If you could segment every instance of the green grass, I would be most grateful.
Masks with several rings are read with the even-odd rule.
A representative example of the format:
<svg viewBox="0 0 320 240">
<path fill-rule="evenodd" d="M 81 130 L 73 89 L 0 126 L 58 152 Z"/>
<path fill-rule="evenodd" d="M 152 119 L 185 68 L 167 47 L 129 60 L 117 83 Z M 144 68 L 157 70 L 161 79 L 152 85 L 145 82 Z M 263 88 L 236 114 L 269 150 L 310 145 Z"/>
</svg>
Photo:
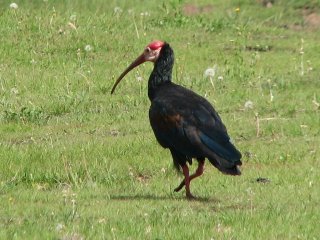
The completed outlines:
<svg viewBox="0 0 320 240">
<path fill-rule="evenodd" d="M 320 165 L 320 125 L 319 32 L 304 17 L 309 13 L 320 14 L 320 1 L 278 1 L 270 8 L 265 8 L 257 1 L 218 1 L 200 0 L 193 4 L 203 8 L 211 3 L 211 11 L 189 16 L 183 10 L 188 1 L 105 1 L 38 1 L 18 1 L 19 9 L 9 9 L 10 2 L 4 0 L 0 5 L 0 199 L 0 239 L 234 239 L 319 239 Z M 217 109 L 236 145 L 244 155 L 241 177 L 224 176 L 207 163 L 204 176 L 191 183 L 191 191 L 200 198 L 195 201 L 187 201 L 183 193 L 172 193 L 183 177 L 173 170 L 170 153 L 158 145 L 149 125 L 148 114 L 147 80 L 153 64 L 146 64 L 133 71 L 121 83 L 113 96 L 109 93 L 116 78 L 153 38 L 169 41 L 175 51 L 174 81 L 206 97 Z M 206 68 L 215 66 L 219 67 L 212 83 L 203 74 Z M 259 176 L 270 179 L 269 183 L 257 183 Z M 249 100 L 253 102 L 253 109 L 245 109 L 244 104 Z M 85 51 L 86 44 L 92 46 L 92 51 Z"/>
</svg>

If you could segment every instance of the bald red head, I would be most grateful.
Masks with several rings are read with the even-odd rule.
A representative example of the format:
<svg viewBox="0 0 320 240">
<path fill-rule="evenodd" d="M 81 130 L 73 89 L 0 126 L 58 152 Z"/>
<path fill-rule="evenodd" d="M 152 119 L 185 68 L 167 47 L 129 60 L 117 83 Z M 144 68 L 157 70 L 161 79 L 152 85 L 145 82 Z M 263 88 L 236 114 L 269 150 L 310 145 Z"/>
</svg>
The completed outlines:
<svg viewBox="0 0 320 240">
<path fill-rule="evenodd" d="M 156 40 L 152 42 L 146 47 L 148 47 L 152 50 L 156 50 L 160 48 L 164 45 L 164 42 L 163 42 L 159 40 Z"/>
<path fill-rule="evenodd" d="M 115 89 L 118 84 L 127 73 L 139 65 L 147 61 L 149 61 L 155 63 L 157 60 L 160 54 L 161 48 L 164 46 L 165 42 L 158 40 L 156 40 L 147 45 L 142 54 L 133 62 L 129 65 L 126 69 L 119 77 L 116 81 L 112 89 L 111 94 L 113 93 Z"/>
</svg>

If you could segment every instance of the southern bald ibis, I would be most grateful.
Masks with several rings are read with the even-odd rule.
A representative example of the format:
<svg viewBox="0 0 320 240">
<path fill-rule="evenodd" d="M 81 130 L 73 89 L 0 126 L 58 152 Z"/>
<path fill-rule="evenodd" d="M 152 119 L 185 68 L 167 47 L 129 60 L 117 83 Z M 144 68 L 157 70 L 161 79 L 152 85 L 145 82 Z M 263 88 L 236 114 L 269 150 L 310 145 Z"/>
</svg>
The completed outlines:
<svg viewBox="0 0 320 240">
<path fill-rule="evenodd" d="M 190 181 L 203 174 L 205 160 L 207 157 L 211 164 L 223 173 L 231 175 L 240 175 L 241 173 L 238 167 L 241 165 L 241 154 L 231 142 L 225 126 L 218 114 L 207 100 L 194 92 L 172 82 L 172 72 L 174 61 L 174 52 L 168 43 L 157 40 L 147 45 L 142 54 L 133 62 L 129 65 L 116 81 L 112 89 L 111 95 L 118 84 L 127 73 L 139 65 L 147 61 L 154 62 L 154 67 L 148 82 L 148 96 L 151 102 L 149 113 L 150 122 L 156 138 L 161 146 L 170 150 L 175 168 L 182 169 L 185 178 L 175 190 L 177 193 L 185 186 L 187 198 L 194 198 L 190 191 Z M 192 159 L 198 160 L 198 167 L 193 175 L 189 175 L 189 169 L 187 163 L 192 164 Z"/>
</svg>

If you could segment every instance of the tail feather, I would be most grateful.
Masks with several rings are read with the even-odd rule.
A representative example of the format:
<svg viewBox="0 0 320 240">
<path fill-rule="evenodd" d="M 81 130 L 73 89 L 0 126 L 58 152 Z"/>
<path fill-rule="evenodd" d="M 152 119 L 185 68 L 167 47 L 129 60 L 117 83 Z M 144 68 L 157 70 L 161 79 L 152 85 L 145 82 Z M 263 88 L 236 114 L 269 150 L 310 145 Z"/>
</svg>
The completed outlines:
<svg viewBox="0 0 320 240">
<path fill-rule="evenodd" d="M 206 149 L 209 156 L 208 157 L 209 161 L 219 170 L 223 173 L 231 175 L 240 175 L 241 173 L 240 168 L 239 170 L 238 166 L 242 165 L 241 158 L 241 154 L 234 146 L 230 141 L 228 141 L 221 143 L 215 141 L 205 134 L 201 133 L 200 136 L 201 141 L 204 145 Z"/>
<path fill-rule="evenodd" d="M 222 167 L 218 168 L 222 173 L 230 175 L 241 175 L 241 172 L 237 165 L 231 168 L 224 168 Z"/>
<path fill-rule="evenodd" d="M 201 132 L 200 136 L 201 142 L 208 148 L 222 158 L 230 162 L 235 163 L 241 159 L 241 154 L 234 146 L 230 141 L 223 141 L 223 143 L 218 142 L 214 140 L 205 134 Z"/>
<path fill-rule="evenodd" d="M 223 164 L 225 161 L 218 157 L 215 158 L 215 159 L 211 158 L 208 158 L 208 159 L 213 166 L 214 166 L 220 171 L 225 174 L 232 175 L 241 175 L 241 170 L 237 167 L 242 164 L 241 161 L 237 162 L 235 165 L 231 166 L 228 163 L 228 166 L 224 166 Z M 216 158 L 220 159 L 219 160 L 218 162 L 216 159 Z"/>
</svg>

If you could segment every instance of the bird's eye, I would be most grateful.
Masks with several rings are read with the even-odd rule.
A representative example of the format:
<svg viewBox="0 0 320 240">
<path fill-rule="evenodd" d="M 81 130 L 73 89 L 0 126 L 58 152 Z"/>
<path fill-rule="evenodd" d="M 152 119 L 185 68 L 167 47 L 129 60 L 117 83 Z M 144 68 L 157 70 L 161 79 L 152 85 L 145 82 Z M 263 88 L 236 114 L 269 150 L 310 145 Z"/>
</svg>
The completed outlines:
<svg viewBox="0 0 320 240">
<path fill-rule="evenodd" d="M 148 54 L 151 50 L 148 46 L 145 50 Z"/>
</svg>

